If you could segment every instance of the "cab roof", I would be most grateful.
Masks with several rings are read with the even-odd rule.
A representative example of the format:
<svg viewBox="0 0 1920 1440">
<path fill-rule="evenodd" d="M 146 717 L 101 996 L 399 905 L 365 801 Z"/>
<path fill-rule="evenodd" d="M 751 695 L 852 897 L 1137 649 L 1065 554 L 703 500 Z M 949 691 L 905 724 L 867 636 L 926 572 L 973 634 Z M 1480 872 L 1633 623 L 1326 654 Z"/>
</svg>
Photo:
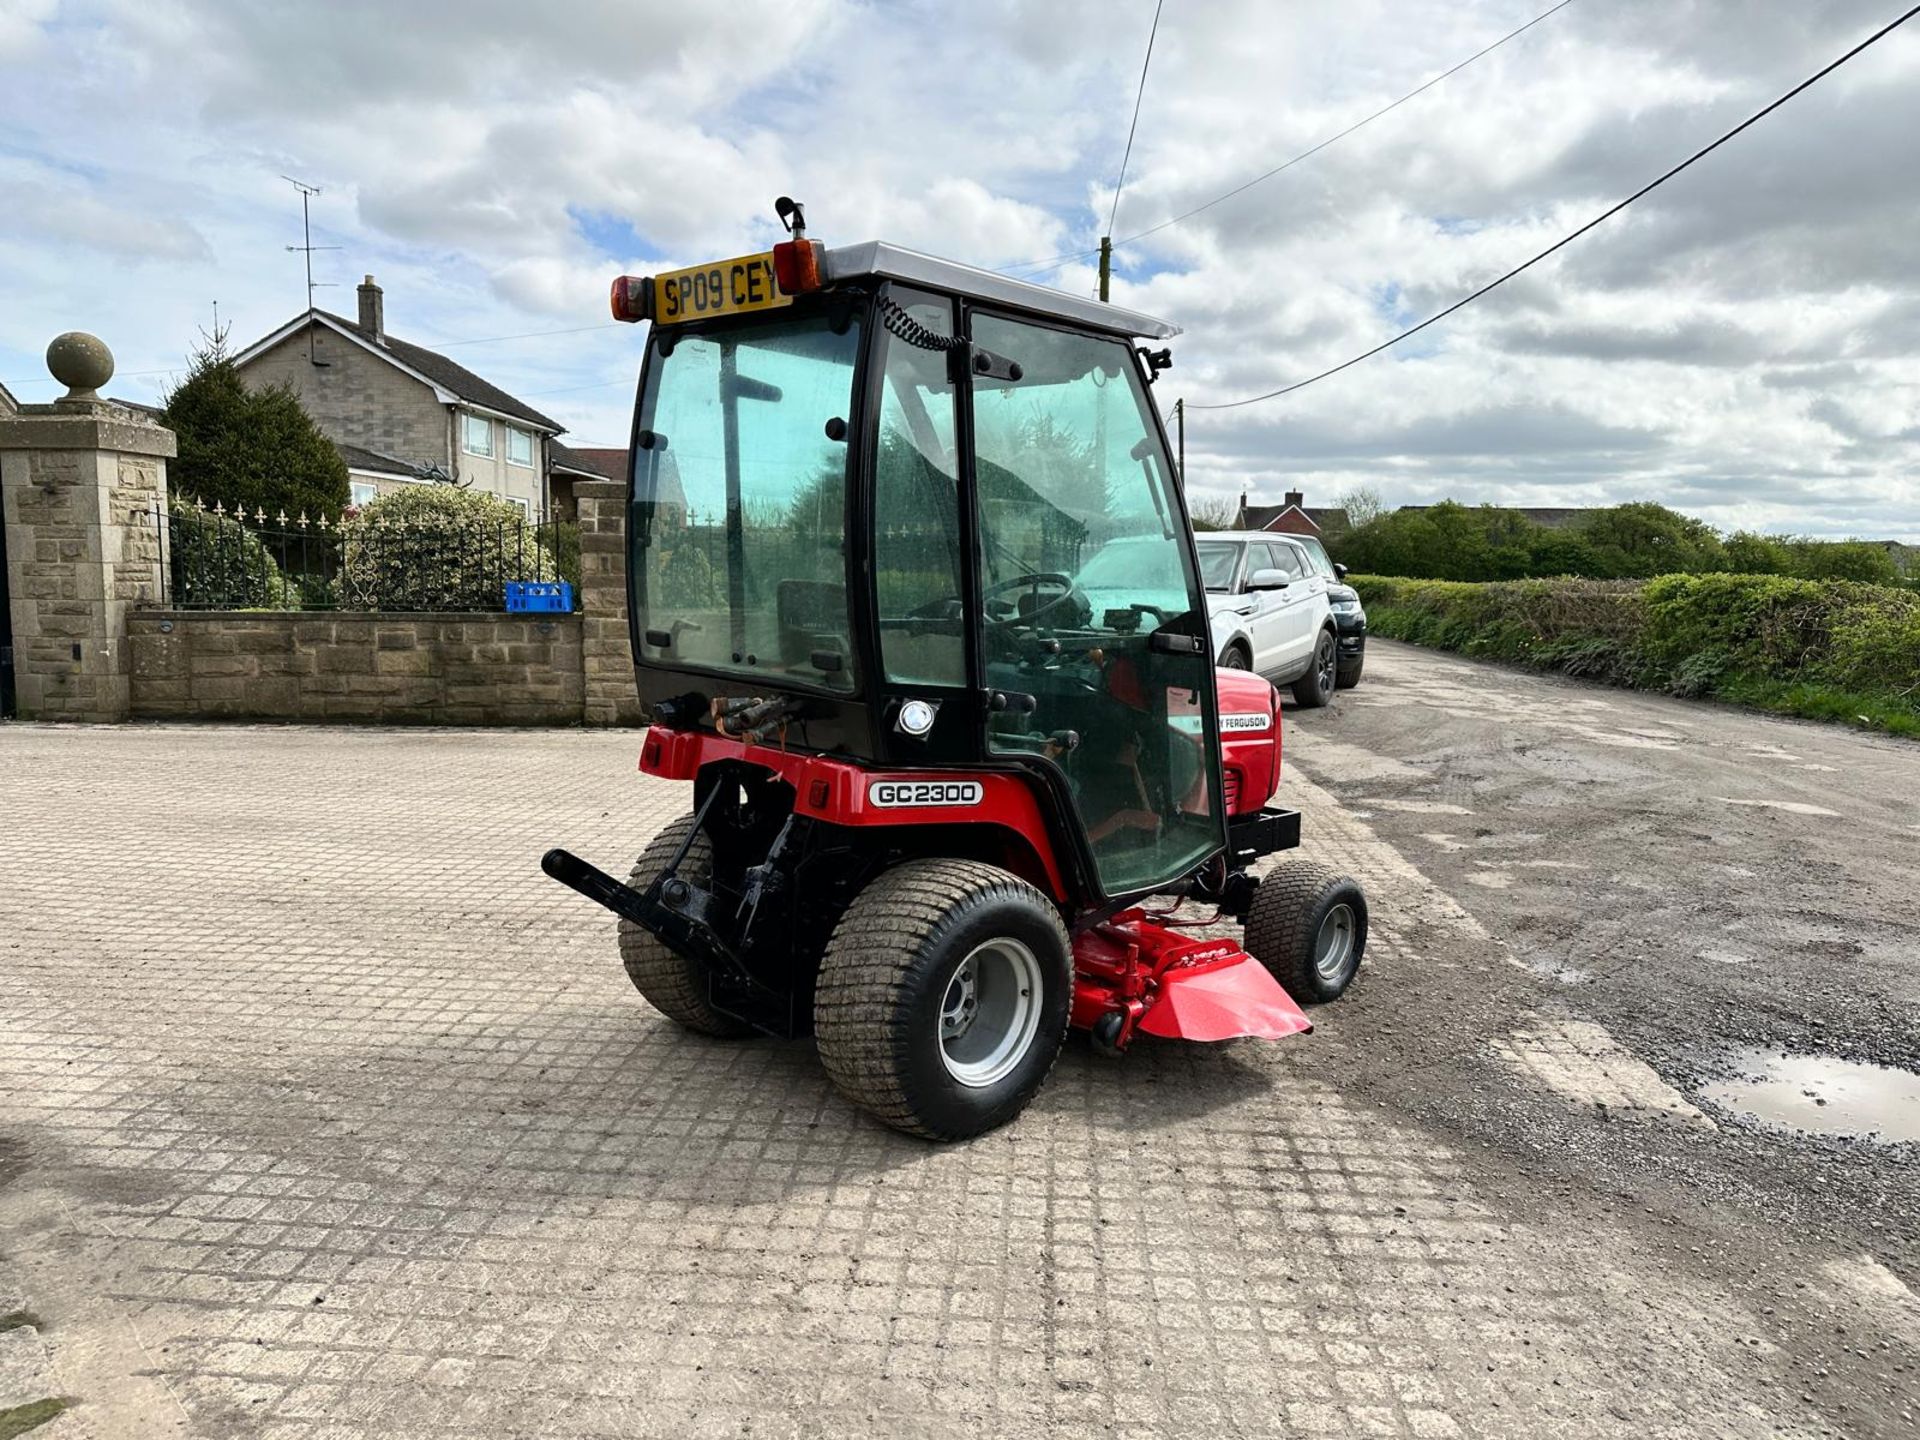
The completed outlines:
<svg viewBox="0 0 1920 1440">
<path fill-rule="evenodd" d="M 1064 320 L 1075 326 L 1125 338 L 1167 339 L 1182 333 L 1179 326 L 1141 313 L 879 241 L 873 241 L 826 249 L 823 279 L 831 284 L 872 275 L 958 294 Z"/>
</svg>

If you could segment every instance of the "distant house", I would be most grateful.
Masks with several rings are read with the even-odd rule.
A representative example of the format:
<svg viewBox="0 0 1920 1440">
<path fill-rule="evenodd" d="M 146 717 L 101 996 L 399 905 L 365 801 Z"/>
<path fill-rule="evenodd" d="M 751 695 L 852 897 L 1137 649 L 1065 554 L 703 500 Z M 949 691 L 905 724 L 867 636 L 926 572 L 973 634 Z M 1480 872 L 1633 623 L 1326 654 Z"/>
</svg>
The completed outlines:
<svg viewBox="0 0 1920 1440">
<path fill-rule="evenodd" d="M 1250 505 L 1247 493 L 1243 490 L 1234 529 L 1259 530 L 1320 537 L 1324 532 L 1344 530 L 1349 527 L 1349 516 L 1343 507 L 1305 507 L 1303 491 L 1287 491 L 1282 502 L 1276 505 Z"/>
<path fill-rule="evenodd" d="M 550 503 L 555 513 L 565 518 L 572 518 L 578 513 L 573 494 L 573 486 L 580 481 L 616 480 L 624 482 L 629 479 L 627 448 L 569 447 L 555 440 L 549 446 Z"/>
<path fill-rule="evenodd" d="M 254 389 L 283 382 L 293 389 L 320 430 L 335 443 L 347 465 L 354 504 L 363 503 L 408 484 L 451 483 L 497 496 L 530 512 L 544 512 L 552 505 L 551 449 L 562 425 L 441 354 L 393 336 L 385 329 L 383 292 L 370 274 L 358 288 L 358 323 L 316 308 L 301 314 L 238 353 L 233 361 L 243 382 Z"/>
<path fill-rule="evenodd" d="M 0 383 L 0 416 L 18 414 L 18 403 L 4 385 Z"/>
<path fill-rule="evenodd" d="M 1603 512 L 1597 507 L 1519 507 L 1497 506 L 1493 509 L 1520 517 L 1534 524 L 1551 529 L 1566 529 L 1575 528 L 1589 518 Z M 1404 505 L 1397 508 L 1404 513 L 1419 513 L 1434 507 L 1426 505 Z"/>
</svg>

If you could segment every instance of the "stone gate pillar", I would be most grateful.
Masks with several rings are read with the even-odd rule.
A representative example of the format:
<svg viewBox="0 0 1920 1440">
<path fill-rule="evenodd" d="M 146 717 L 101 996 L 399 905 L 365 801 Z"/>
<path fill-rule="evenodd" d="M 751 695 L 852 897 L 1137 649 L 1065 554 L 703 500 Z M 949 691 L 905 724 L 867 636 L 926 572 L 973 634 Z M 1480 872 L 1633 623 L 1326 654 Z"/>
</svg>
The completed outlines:
<svg viewBox="0 0 1920 1440">
<path fill-rule="evenodd" d="M 113 375 L 112 354 L 96 337 L 75 332 L 58 337 L 46 352 L 49 370 L 70 392 L 49 405 L 26 405 L 0 419 L 0 477 L 18 709 L 21 719 L 116 721 L 128 718 L 130 657 L 125 615 L 133 605 L 159 602 L 163 538 L 154 513 L 166 504 L 166 460 L 177 454 L 174 434 L 136 411 L 103 401 L 97 392 Z"/>
<path fill-rule="evenodd" d="M 644 721 L 636 690 L 626 602 L 628 487 L 625 482 L 599 481 L 576 484 L 581 554 L 581 607 L 584 724 L 601 726 L 636 725 Z"/>
</svg>

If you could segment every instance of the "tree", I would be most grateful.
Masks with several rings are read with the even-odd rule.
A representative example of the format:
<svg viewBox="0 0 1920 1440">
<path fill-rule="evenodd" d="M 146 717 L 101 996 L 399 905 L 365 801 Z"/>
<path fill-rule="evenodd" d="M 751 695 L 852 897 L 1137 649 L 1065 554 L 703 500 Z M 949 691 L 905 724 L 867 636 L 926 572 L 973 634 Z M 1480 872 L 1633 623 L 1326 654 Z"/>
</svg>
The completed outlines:
<svg viewBox="0 0 1920 1440">
<path fill-rule="evenodd" d="M 203 334 L 205 342 L 193 355 L 187 379 L 167 394 L 162 418 L 178 437 L 178 457 L 169 466 L 170 489 L 180 495 L 234 510 L 333 516 L 346 506 L 350 494 L 345 462 L 304 410 L 297 395 L 283 384 L 252 391 L 243 383 L 226 348 L 226 329 Z"/>
<path fill-rule="evenodd" d="M 1639 578 L 1671 573 L 1699 573 L 1725 570 L 1727 557 L 1718 535 L 1706 523 L 1651 502 L 1634 502 L 1600 510 L 1585 518 L 1578 530 L 1609 575 L 1620 578 Z"/>
<path fill-rule="evenodd" d="M 1744 531 L 1731 534 L 1724 543 L 1729 571 L 1739 574 L 1787 574 L 1792 567 L 1793 558 L 1786 544 L 1774 537 Z"/>
<path fill-rule="evenodd" d="M 1237 521 L 1239 512 L 1237 502 L 1224 497 L 1205 497 L 1190 505 L 1190 517 L 1193 529 L 1197 532 L 1220 531 L 1232 529 Z"/>
<path fill-rule="evenodd" d="M 1374 487 L 1362 485 L 1350 489 L 1338 498 L 1337 507 L 1345 511 L 1349 526 L 1356 530 L 1371 524 L 1385 515 L 1387 511 L 1379 493 Z"/>
<path fill-rule="evenodd" d="M 1786 548 L 1791 556 L 1790 573 L 1803 579 L 1839 579 L 1893 585 L 1900 579 L 1898 568 L 1884 546 L 1862 541 L 1827 542 L 1804 539 L 1791 542 Z"/>
</svg>

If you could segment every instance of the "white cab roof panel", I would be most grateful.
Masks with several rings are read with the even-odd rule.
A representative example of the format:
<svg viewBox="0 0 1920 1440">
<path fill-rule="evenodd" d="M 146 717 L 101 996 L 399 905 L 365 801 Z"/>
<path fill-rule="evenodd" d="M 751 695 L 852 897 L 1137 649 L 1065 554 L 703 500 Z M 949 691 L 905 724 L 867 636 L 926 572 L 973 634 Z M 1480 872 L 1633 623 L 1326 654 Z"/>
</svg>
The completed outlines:
<svg viewBox="0 0 1920 1440">
<path fill-rule="evenodd" d="M 1081 327 L 1103 331 L 1117 336 L 1167 339 L 1182 333 L 1179 326 L 1131 310 L 1008 277 L 968 265 L 931 256 L 884 242 L 876 241 L 826 249 L 824 277 L 829 284 L 872 275 L 951 292 L 1041 315 L 1051 315 Z"/>
</svg>

